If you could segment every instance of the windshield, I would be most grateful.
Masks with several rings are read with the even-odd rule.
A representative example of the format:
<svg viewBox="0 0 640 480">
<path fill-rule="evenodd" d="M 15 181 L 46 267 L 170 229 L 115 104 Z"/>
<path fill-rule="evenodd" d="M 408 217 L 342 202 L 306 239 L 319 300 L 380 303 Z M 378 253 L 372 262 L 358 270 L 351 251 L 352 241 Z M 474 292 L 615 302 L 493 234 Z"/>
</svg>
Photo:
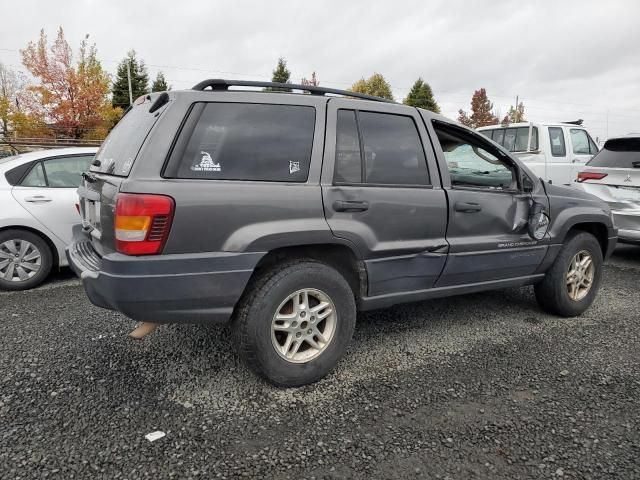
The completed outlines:
<svg viewBox="0 0 640 480">
<path fill-rule="evenodd" d="M 640 137 L 636 138 L 628 138 L 608 140 L 605 144 L 603 149 L 590 160 L 586 165 L 596 167 L 621 168 L 640 168 Z"/>
<path fill-rule="evenodd" d="M 137 105 L 127 112 L 111 132 L 102 144 L 96 155 L 96 159 L 101 163 L 97 166 L 92 165 L 90 171 L 104 173 L 117 176 L 127 176 L 144 141 L 154 124 L 157 118 L 154 113 L 149 113 L 149 103 Z"/>
</svg>

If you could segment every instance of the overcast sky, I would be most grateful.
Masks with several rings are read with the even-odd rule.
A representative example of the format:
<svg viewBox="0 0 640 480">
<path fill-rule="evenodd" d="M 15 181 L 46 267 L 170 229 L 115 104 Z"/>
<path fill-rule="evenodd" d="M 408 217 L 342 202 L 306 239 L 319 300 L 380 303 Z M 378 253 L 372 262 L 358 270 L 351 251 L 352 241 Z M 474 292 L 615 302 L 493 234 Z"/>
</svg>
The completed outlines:
<svg viewBox="0 0 640 480">
<path fill-rule="evenodd" d="M 0 62 L 17 69 L 22 68 L 18 50 L 36 38 L 43 27 L 52 40 L 60 24 L 74 50 L 88 32 L 106 69 L 114 73 L 117 62 L 133 47 L 146 62 L 152 77 L 161 69 L 174 89 L 188 88 L 202 79 L 213 77 L 268 80 L 279 56 L 286 58 L 294 82 L 316 70 L 321 85 L 347 89 L 356 79 L 379 71 L 392 85 L 397 101 L 403 99 L 418 75 L 430 83 L 445 115 L 456 118 L 459 107 L 468 110 L 472 91 L 484 86 L 497 109 L 504 115 L 518 94 L 524 102 L 527 119 L 538 121 L 562 121 L 582 118 L 595 138 L 640 131 L 640 0 L 525 1 L 455 1 L 290 1 L 264 2 L 229 1 L 121 1 L 3 0 L 3 21 L 0 30 Z"/>
</svg>

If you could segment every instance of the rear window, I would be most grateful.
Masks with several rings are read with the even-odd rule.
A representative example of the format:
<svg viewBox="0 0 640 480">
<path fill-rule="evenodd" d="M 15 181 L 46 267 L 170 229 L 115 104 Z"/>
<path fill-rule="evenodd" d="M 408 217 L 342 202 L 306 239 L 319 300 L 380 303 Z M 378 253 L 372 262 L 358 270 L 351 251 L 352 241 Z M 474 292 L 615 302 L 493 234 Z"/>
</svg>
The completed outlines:
<svg viewBox="0 0 640 480">
<path fill-rule="evenodd" d="M 640 168 L 640 138 L 629 138 L 627 139 L 613 139 L 606 142 L 603 149 L 592 158 L 586 165 L 596 167 L 621 168 Z"/>
<path fill-rule="evenodd" d="M 303 182 L 307 180 L 311 156 L 315 123 L 315 108 L 310 106 L 230 103 L 208 103 L 202 111 L 193 131 L 185 133 L 190 136 L 180 159 L 176 177 L 181 178 L 196 178 L 224 180 Z"/>
<path fill-rule="evenodd" d="M 496 142 L 511 152 L 523 152 L 527 151 L 528 145 L 530 151 L 538 150 L 538 131 L 537 127 L 531 127 L 531 141 L 529 147 L 529 127 L 510 127 L 508 128 L 500 128 L 480 131 L 480 133 Z"/>
<path fill-rule="evenodd" d="M 150 104 L 146 102 L 140 105 L 135 106 L 124 115 L 102 144 L 96 155 L 96 159 L 100 162 L 99 166 L 91 166 L 90 171 L 104 173 L 117 176 L 128 176 L 134 161 L 144 141 L 157 119 L 156 113 L 149 113 Z"/>
</svg>

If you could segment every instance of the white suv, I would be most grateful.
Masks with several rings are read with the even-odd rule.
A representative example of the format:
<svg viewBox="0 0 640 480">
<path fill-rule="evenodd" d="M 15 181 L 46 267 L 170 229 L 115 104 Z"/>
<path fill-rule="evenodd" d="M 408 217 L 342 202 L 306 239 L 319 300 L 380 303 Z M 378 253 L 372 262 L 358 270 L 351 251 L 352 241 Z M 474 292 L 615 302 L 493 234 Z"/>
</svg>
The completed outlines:
<svg viewBox="0 0 640 480">
<path fill-rule="evenodd" d="M 496 125 L 478 128 L 479 132 L 502 146 L 520 159 L 539 177 L 558 185 L 572 185 L 578 173 L 598 151 L 598 147 L 585 128 L 581 126 L 581 122 L 569 123 L 527 123 L 514 123 L 507 126 Z"/>
<path fill-rule="evenodd" d="M 80 220 L 77 208 L 77 189 L 81 182 L 81 176 L 94 158 L 97 148 L 83 147 L 37 151 L 0 159 L 0 259 L 0 289 L 13 290 L 22 290 L 34 287 L 42 282 L 53 268 L 67 265 L 64 248 L 71 240 L 71 227 Z"/>
</svg>

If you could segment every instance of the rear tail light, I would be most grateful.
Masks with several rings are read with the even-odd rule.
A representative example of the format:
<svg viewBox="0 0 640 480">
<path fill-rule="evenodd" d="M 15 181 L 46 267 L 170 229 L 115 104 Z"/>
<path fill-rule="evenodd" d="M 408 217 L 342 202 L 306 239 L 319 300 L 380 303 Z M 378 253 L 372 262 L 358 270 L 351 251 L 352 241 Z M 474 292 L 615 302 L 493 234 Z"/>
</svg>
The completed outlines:
<svg viewBox="0 0 640 480">
<path fill-rule="evenodd" d="M 579 172 L 577 178 L 577 182 L 583 182 L 587 180 L 600 180 L 606 177 L 608 174 L 604 173 L 592 172 Z"/>
<path fill-rule="evenodd" d="M 172 221 L 175 205 L 172 198 L 164 195 L 136 194 L 122 193 L 118 195 L 116 204 L 115 225 L 116 251 L 130 255 L 153 255 L 161 252 L 168 236 Z"/>
</svg>

